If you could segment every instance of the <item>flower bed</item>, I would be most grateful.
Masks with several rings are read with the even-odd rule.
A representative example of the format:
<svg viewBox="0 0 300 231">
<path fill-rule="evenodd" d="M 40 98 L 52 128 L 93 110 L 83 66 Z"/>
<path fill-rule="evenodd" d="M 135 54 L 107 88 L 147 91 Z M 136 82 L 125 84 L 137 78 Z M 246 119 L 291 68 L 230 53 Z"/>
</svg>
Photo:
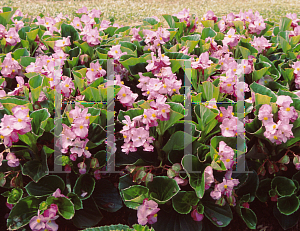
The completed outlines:
<svg viewBox="0 0 300 231">
<path fill-rule="evenodd" d="M 262 18 L 258 12 L 241 12 L 236 15 L 232 13 L 219 18 L 210 10 L 200 19 L 186 9 L 174 15 L 163 15 L 169 26 L 164 29 L 157 16 L 146 18 L 140 26 L 122 26 L 103 19 L 101 11 L 95 9 L 89 12 L 85 7 L 78 10 L 75 17 L 71 19 L 60 14 L 55 18 L 47 17 L 41 14 L 33 19 L 14 8 L 4 7 L 0 12 L 0 46 L 1 50 L 0 107 L 1 124 L 0 183 L 2 196 L 7 198 L 6 205 L 10 210 L 7 220 L 7 229 L 17 230 L 23 227 L 33 230 L 59 230 L 59 224 L 71 225 L 77 229 L 98 230 L 210 230 L 227 226 L 233 220 L 232 209 L 236 212 L 250 229 L 256 229 L 257 218 L 250 205 L 255 199 L 273 206 L 274 215 L 283 229 L 293 227 L 299 220 L 300 118 L 300 60 L 300 24 L 296 14 L 288 14 L 280 20 L 279 25 Z M 131 214 L 129 223 L 93 228 L 103 219 L 108 219 L 100 211 L 113 215 L 123 207 Z"/>
</svg>

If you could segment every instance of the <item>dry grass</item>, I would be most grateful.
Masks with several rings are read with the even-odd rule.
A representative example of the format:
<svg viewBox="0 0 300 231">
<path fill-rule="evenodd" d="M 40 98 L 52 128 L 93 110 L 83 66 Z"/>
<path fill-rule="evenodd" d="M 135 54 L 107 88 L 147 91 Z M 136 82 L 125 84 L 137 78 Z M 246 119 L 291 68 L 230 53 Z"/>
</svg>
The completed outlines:
<svg viewBox="0 0 300 231">
<path fill-rule="evenodd" d="M 94 8 L 103 11 L 106 19 L 114 17 L 117 23 L 122 24 L 131 25 L 138 24 L 143 18 L 151 16 L 157 16 L 163 21 L 162 14 L 172 14 L 177 13 L 184 8 L 189 8 L 191 13 L 195 13 L 198 17 L 202 17 L 208 10 L 213 10 L 218 17 L 222 16 L 232 12 L 237 13 L 251 9 L 255 12 L 257 10 L 263 17 L 273 21 L 279 21 L 280 17 L 284 16 L 288 13 L 299 13 L 299 6 L 300 0 L 245 0 L 241 1 L 233 0 L 94 0 L 90 1 L 70 0 L 46 0 L 42 1 L 34 0 L 0 0 L 0 6 L 17 6 L 24 14 L 36 15 L 40 13 L 47 14 L 54 16 L 61 12 L 70 16 L 77 10 L 85 5 L 90 10 Z"/>
</svg>

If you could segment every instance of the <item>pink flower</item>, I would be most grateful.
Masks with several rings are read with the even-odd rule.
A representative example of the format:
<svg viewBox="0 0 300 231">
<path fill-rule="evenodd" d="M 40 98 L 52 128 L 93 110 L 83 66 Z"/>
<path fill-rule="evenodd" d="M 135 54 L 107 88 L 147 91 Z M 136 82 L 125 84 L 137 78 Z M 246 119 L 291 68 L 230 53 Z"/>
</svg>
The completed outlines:
<svg viewBox="0 0 300 231">
<path fill-rule="evenodd" d="M 196 59 L 196 61 L 191 63 L 192 66 L 190 66 L 194 69 L 202 70 L 207 68 L 210 67 L 213 62 L 210 60 L 209 59 L 209 53 L 207 52 L 203 53 L 199 56 L 200 57 Z"/>
<path fill-rule="evenodd" d="M 66 38 L 64 36 L 62 40 L 56 40 L 55 43 L 55 47 L 61 48 L 66 46 L 70 46 L 71 45 L 70 40 L 70 36 Z"/>
<path fill-rule="evenodd" d="M 6 41 L 8 45 L 13 46 L 14 46 L 21 41 L 21 40 L 18 33 L 17 34 L 16 28 L 13 28 L 13 27 L 9 29 L 6 35 Z"/>
<path fill-rule="evenodd" d="M 256 49 L 257 49 L 258 53 L 260 53 L 267 48 L 270 48 L 272 44 L 268 42 L 268 40 L 264 37 L 263 36 L 259 37 L 254 36 L 254 37 L 253 41 L 250 41 L 251 45 Z"/>
<path fill-rule="evenodd" d="M 81 174 L 85 174 L 86 172 L 86 167 L 87 167 L 85 163 L 83 162 L 79 162 L 81 163 L 77 163 L 79 164 L 77 165 L 79 169 L 79 173 Z"/>
<path fill-rule="evenodd" d="M 67 76 L 63 77 L 63 81 L 60 82 L 61 91 L 64 97 L 69 97 L 71 94 L 73 89 L 74 90 L 75 90 L 75 86 L 72 80 L 72 78 L 66 77 Z"/>
<path fill-rule="evenodd" d="M 235 33 L 235 29 L 232 28 L 231 27 L 225 36 L 224 41 L 223 39 L 223 44 L 226 45 L 230 45 L 228 46 L 233 47 L 237 46 L 238 42 L 239 42 L 240 36 L 236 34 Z"/>
<path fill-rule="evenodd" d="M 197 222 L 198 221 L 202 221 L 204 217 L 204 215 L 199 213 L 198 213 L 197 209 L 194 209 L 191 213 L 191 218 L 192 216 L 193 220 Z"/>
<path fill-rule="evenodd" d="M 72 126 L 72 130 L 75 134 L 77 136 L 81 138 L 81 139 L 85 139 L 88 135 L 88 131 L 89 123 L 85 118 L 79 118 L 75 120 L 74 120 L 72 125 L 70 126 Z"/>
<path fill-rule="evenodd" d="M 290 96 L 281 95 L 277 97 L 277 99 L 276 104 L 281 107 L 286 108 L 290 107 L 290 104 L 294 102 L 293 101 Z"/>
<path fill-rule="evenodd" d="M 229 118 L 224 119 L 221 125 L 220 125 L 222 136 L 229 137 L 234 137 L 236 135 L 237 127 L 237 119 L 238 118 L 234 117 L 230 119 L 227 119 Z"/>
<path fill-rule="evenodd" d="M 58 189 L 51 195 L 54 196 L 55 198 L 62 197 L 66 197 L 66 196 L 62 194 L 60 188 L 56 188 Z"/>
<path fill-rule="evenodd" d="M 16 158 L 15 154 L 10 152 L 10 153 L 7 154 L 6 159 L 7 160 L 8 160 L 7 164 L 9 164 L 7 165 L 11 167 L 15 167 L 19 166 L 19 160 L 20 159 Z"/>
<path fill-rule="evenodd" d="M 147 223 L 152 224 L 156 222 L 157 222 L 157 213 L 160 209 L 159 210 L 158 205 L 155 201 L 151 200 L 149 202 L 148 199 L 144 199 L 143 204 L 138 207 L 137 215 L 138 219 L 138 223 L 141 225 L 146 225 Z"/>
<path fill-rule="evenodd" d="M 267 123 L 273 122 L 273 120 L 272 107 L 270 105 L 266 104 L 265 104 L 260 107 L 258 115 L 258 119 L 262 121 L 264 125 L 269 124 Z"/>
<path fill-rule="evenodd" d="M 205 177 L 205 190 L 209 189 L 211 185 L 214 181 L 213 170 L 211 166 L 207 166 L 205 169 L 205 173 L 204 171 Z"/>
<path fill-rule="evenodd" d="M 87 68 L 86 77 L 88 81 L 86 82 L 89 84 L 91 84 L 93 82 L 97 79 L 106 75 L 106 71 L 103 69 L 102 68 L 98 61 L 98 59 L 96 63 L 90 63 L 90 68 Z"/>
<path fill-rule="evenodd" d="M 29 223 L 29 225 L 31 229 L 32 230 L 36 231 L 37 230 L 41 230 L 46 228 L 45 222 L 46 224 L 47 220 L 44 216 L 39 214 L 40 211 L 38 211 L 38 216 L 36 216 L 32 217 Z"/>
<path fill-rule="evenodd" d="M 117 95 L 117 99 L 121 101 L 120 102 L 125 106 L 127 106 L 131 107 L 133 103 L 136 99 L 138 96 L 138 94 L 132 92 L 129 87 L 125 86 L 123 86 L 120 91 L 119 91 Z"/>
<path fill-rule="evenodd" d="M 122 55 L 126 55 L 128 53 L 126 52 L 122 52 L 120 48 L 121 48 L 121 45 L 116 45 L 111 47 L 109 52 L 107 53 L 108 55 L 108 57 L 110 57 L 116 60 L 119 60 Z"/>
</svg>

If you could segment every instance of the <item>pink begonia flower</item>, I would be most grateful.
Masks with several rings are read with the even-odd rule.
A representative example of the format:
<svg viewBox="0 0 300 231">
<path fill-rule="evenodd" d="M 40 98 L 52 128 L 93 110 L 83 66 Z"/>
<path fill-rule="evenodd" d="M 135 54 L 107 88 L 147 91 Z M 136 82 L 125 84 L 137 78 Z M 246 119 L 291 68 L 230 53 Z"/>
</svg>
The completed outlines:
<svg viewBox="0 0 300 231">
<path fill-rule="evenodd" d="M 7 165 L 11 167 L 15 167 L 19 166 L 19 160 L 20 159 L 16 158 L 15 154 L 10 152 L 10 153 L 7 154 L 6 159 L 7 160 L 8 160 L 7 164 L 9 164 Z"/>
<path fill-rule="evenodd" d="M 85 139 L 88 135 L 88 133 L 89 121 L 88 121 L 84 118 L 76 118 L 78 119 L 74 120 L 71 126 L 72 126 L 72 130 L 75 134 L 77 136 L 81 138 L 81 139 Z"/>
<path fill-rule="evenodd" d="M 100 25 L 99 28 L 100 31 L 106 30 L 110 25 L 111 22 L 106 20 L 102 20 Z"/>
<path fill-rule="evenodd" d="M 7 93 L 9 94 L 6 95 L 18 95 L 22 93 L 23 93 L 24 79 L 24 78 L 20 76 L 16 76 L 17 86 L 13 91 Z"/>
<path fill-rule="evenodd" d="M 287 13 L 286 17 L 291 19 L 292 21 L 291 26 L 293 27 L 297 27 L 298 25 L 298 21 L 299 23 L 300 19 L 297 18 L 297 14 L 295 13 L 291 14 L 293 13 Z"/>
<path fill-rule="evenodd" d="M 235 96 L 237 97 L 237 100 L 242 101 L 245 99 L 245 92 L 249 92 L 251 90 L 248 88 L 248 84 L 244 82 L 237 82 L 235 86 L 235 90 L 234 95 Z"/>
<path fill-rule="evenodd" d="M 235 29 L 232 28 L 231 27 L 225 36 L 225 38 L 223 40 L 223 44 L 226 45 L 230 45 L 228 46 L 233 47 L 237 46 L 238 42 L 239 42 L 240 36 L 237 34 L 235 34 Z"/>
<path fill-rule="evenodd" d="M 79 17 L 74 17 L 72 22 L 69 24 L 71 25 L 76 29 L 82 30 L 83 28 Z"/>
<path fill-rule="evenodd" d="M 61 92 L 63 95 L 63 97 L 67 97 L 66 98 L 70 96 L 72 92 L 72 90 L 75 90 L 75 86 L 72 80 L 73 79 L 65 76 L 64 77 L 63 75 L 62 80 L 60 83 Z"/>
<path fill-rule="evenodd" d="M 47 220 L 43 215 L 39 214 L 40 212 L 38 209 L 38 216 L 36 216 L 32 217 L 29 223 L 29 225 L 31 229 L 32 230 L 36 230 L 34 231 L 39 230 L 37 231 L 41 230 L 45 230 L 46 226 L 45 224 L 47 221 Z"/>
<path fill-rule="evenodd" d="M 56 40 L 55 43 L 55 47 L 61 48 L 66 46 L 70 46 L 71 45 L 70 40 L 70 36 L 66 37 L 62 37 L 64 38 L 61 40 Z"/>
<path fill-rule="evenodd" d="M 258 53 L 260 53 L 267 48 L 269 48 L 273 45 L 272 44 L 268 42 L 268 40 L 264 37 L 263 36 L 259 37 L 254 36 L 254 37 L 253 41 L 250 41 L 251 45 L 256 49 L 257 49 Z"/>
<path fill-rule="evenodd" d="M 146 67 L 147 72 L 152 71 L 153 74 L 158 74 L 162 68 L 162 67 L 166 67 L 170 65 L 171 64 L 169 60 L 170 60 L 169 57 L 163 54 L 161 54 L 161 50 L 159 48 L 158 51 L 158 57 L 160 58 L 157 58 L 154 56 L 154 52 L 151 52 L 151 56 L 152 58 L 151 60 L 147 60 L 148 64 Z"/>
<path fill-rule="evenodd" d="M 92 29 L 91 24 L 90 26 L 89 24 L 85 26 L 80 34 L 80 35 L 84 36 L 82 38 L 82 40 L 87 42 L 91 47 L 98 45 L 101 43 L 100 38 L 102 41 L 102 39 L 99 34 L 99 31 L 97 27 Z"/>
<path fill-rule="evenodd" d="M 204 215 L 199 213 L 198 213 L 197 209 L 194 209 L 191 213 L 191 218 L 192 216 L 193 220 L 197 222 L 198 221 L 202 221 L 204 217 Z"/>
<path fill-rule="evenodd" d="M 147 223 L 152 224 L 154 224 L 156 221 L 157 223 L 157 212 L 161 209 L 157 207 L 159 206 L 158 205 L 155 201 L 151 200 L 150 201 L 146 198 L 145 200 L 144 198 L 143 204 L 139 206 L 137 211 L 138 223 L 141 225 L 146 225 Z"/>
<path fill-rule="evenodd" d="M 16 32 L 16 28 L 10 28 L 7 33 L 6 36 L 6 43 L 11 46 L 14 46 L 21 41 L 21 40 L 17 31 Z"/>
<path fill-rule="evenodd" d="M 66 149 L 74 143 L 72 142 L 76 137 L 75 133 L 66 125 L 64 124 L 62 124 L 63 128 L 63 130 L 61 134 L 60 133 L 61 139 L 61 145 L 57 145 L 63 149 Z"/>
<path fill-rule="evenodd" d="M 294 102 L 293 101 L 290 96 L 281 95 L 277 97 L 277 99 L 276 104 L 281 107 L 286 108 L 290 107 L 290 104 Z"/>
<path fill-rule="evenodd" d="M 100 180 L 101 179 L 101 175 L 100 170 L 96 170 L 95 169 L 94 174 L 95 179 Z"/>
<path fill-rule="evenodd" d="M 266 104 L 265 104 L 260 107 L 258 115 L 258 119 L 262 121 L 264 125 L 269 124 L 267 123 L 273 122 L 273 120 L 272 107 L 270 105 Z"/>
<path fill-rule="evenodd" d="M 244 59 L 242 60 L 240 65 L 241 65 L 244 71 L 243 73 L 245 74 L 249 74 L 252 73 L 253 69 L 253 66 L 249 60 L 246 60 Z"/>
<path fill-rule="evenodd" d="M 295 155 L 293 159 L 293 163 L 295 166 L 296 170 L 300 170 L 300 156 L 296 155 Z"/>
<path fill-rule="evenodd" d="M 287 119 L 292 122 L 293 122 L 298 119 L 298 114 L 293 106 L 289 106 L 291 107 L 285 107 L 287 108 L 281 107 L 280 108 L 280 109 L 278 113 L 278 117 L 280 121 L 281 120 Z"/>
<path fill-rule="evenodd" d="M 86 172 L 86 167 L 87 167 L 85 163 L 83 162 L 79 162 L 81 163 L 77 163 L 79 164 L 77 165 L 79 169 L 79 173 L 81 174 L 85 174 Z"/>
<path fill-rule="evenodd" d="M 87 144 L 89 140 L 87 139 L 83 141 L 80 140 L 78 136 L 74 141 L 71 146 L 73 146 L 70 150 L 73 155 L 75 153 L 79 156 L 77 157 L 81 157 L 83 154 L 86 158 L 90 158 L 91 157 L 91 153 L 88 151 L 88 147 L 85 145 Z"/>
<path fill-rule="evenodd" d="M 76 13 L 80 13 L 78 14 L 82 13 L 87 14 L 88 12 L 88 10 L 86 6 L 85 6 L 81 8 L 76 11 Z"/>
<path fill-rule="evenodd" d="M 233 188 L 239 184 L 239 180 L 237 179 L 229 179 L 223 178 L 223 182 L 218 184 L 216 184 L 214 189 L 210 194 L 212 198 L 216 200 L 220 199 L 222 195 L 227 195 L 225 196 L 230 197 L 232 194 Z"/>
<path fill-rule="evenodd" d="M 218 110 L 217 103 L 216 99 L 214 98 L 212 98 L 212 99 L 204 104 L 207 108 L 211 109 L 215 109 Z"/>
<path fill-rule="evenodd" d="M 14 20 L 12 18 L 12 20 L 14 23 L 16 30 L 17 31 L 18 31 L 22 28 L 24 27 L 24 22 L 20 20 L 16 20 L 18 19 Z"/>
<path fill-rule="evenodd" d="M 236 117 L 235 117 L 228 119 L 229 118 L 224 119 L 221 125 L 220 125 L 222 136 L 229 137 L 234 137 L 236 136 L 237 128 L 237 123 L 238 121 Z"/>
<path fill-rule="evenodd" d="M 106 72 L 99 63 L 97 59 L 97 62 L 95 63 L 90 63 L 90 68 L 87 68 L 86 76 L 87 80 L 87 83 L 90 84 L 96 80 L 97 79 L 106 75 Z"/>
<path fill-rule="evenodd" d="M 221 111 L 217 117 L 215 118 L 220 122 L 221 122 L 226 118 L 232 118 L 234 115 L 233 110 L 233 106 L 228 106 L 226 110 L 224 107 L 220 107 L 220 111 Z"/>
<path fill-rule="evenodd" d="M 133 147 L 133 143 L 131 142 L 126 142 L 120 147 L 122 148 L 122 152 L 126 153 L 124 154 L 129 154 L 129 152 L 133 152 L 137 151 L 137 149 L 134 145 Z"/>
<path fill-rule="evenodd" d="M 207 166 L 205 169 L 205 173 L 204 171 L 205 177 L 205 190 L 209 189 L 211 185 L 214 181 L 213 170 L 211 166 Z"/>
<path fill-rule="evenodd" d="M 8 53 L 4 59 L 1 66 L 2 68 L 1 73 L 3 76 L 4 77 L 13 78 L 17 75 L 19 75 L 19 71 L 20 73 L 22 68 L 19 64 L 13 57 L 12 59 L 11 53 Z"/>
<path fill-rule="evenodd" d="M 265 85 L 270 82 L 273 82 L 274 80 L 271 76 L 267 75 L 263 77 L 256 82 L 261 85 Z"/>
<path fill-rule="evenodd" d="M 141 41 L 143 40 L 139 34 L 138 32 L 140 31 L 140 28 L 133 28 L 135 27 L 131 28 L 130 35 L 132 35 L 131 42 L 136 41 L 140 42 Z"/>
<path fill-rule="evenodd" d="M 61 197 L 66 197 L 63 193 L 62 195 L 60 188 L 55 189 L 57 190 L 51 195 L 56 198 Z"/>
<path fill-rule="evenodd" d="M 206 15 L 205 13 L 201 20 L 214 20 L 215 24 L 217 22 L 218 18 L 214 13 L 214 12 L 210 10 L 208 11 L 207 11 Z"/>
<path fill-rule="evenodd" d="M 107 56 L 116 60 L 119 60 L 122 55 L 126 55 L 128 53 L 126 52 L 122 52 L 120 48 L 121 48 L 121 45 L 114 45 L 116 46 L 112 46 L 108 52 L 107 54 L 109 55 Z"/>
<path fill-rule="evenodd" d="M 209 53 L 207 52 L 203 53 L 199 56 L 200 57 L 196 59 L 196 61 L 191 63 L 191 67 L 194 69 L 202 70 L 207 68 L 210 67 L 213 62 L 210 60 L 209 59 Z"/>
<path fill-rule="evenodd" d="M 138 94 L 132 92 L 129 87 L 125 86 L 123 86 L 120 91 L 119 91 L 117 95 L 117 99 L 120 100 L 121 103 L 125 106 L 131 107 L 135 100 L 137 99 L 138 95 Z"/>
<path fill-rule="evenodd" d="M 142 91 L 146 91 L 148 89 L 148 85 L 149 83 L 150 77 L 146 76 L 143 76 L 141 72 L 138 73 L 140 77 L 138 81 L 139 83 L 137 86 L 139 89 L 140 87 Z"/>
<path fill-rule="evenodd" d="M 234 150 L 230 147 L 223 141 L 220 141 L 219 146 L 219 151 L 220 159 L 224 164 L 224 165 L 226 168 L 228 170 L 232 168 L 234 163 L 233 156 L 234 158 Z"/>
</svg>

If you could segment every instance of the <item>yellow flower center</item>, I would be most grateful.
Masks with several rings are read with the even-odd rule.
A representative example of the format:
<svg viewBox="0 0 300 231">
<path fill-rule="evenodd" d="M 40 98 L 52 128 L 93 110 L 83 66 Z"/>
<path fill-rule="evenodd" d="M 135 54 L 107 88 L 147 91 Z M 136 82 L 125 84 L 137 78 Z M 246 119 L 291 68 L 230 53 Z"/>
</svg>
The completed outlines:
<svg viewBox="0 0 300 231">
<path fill-rule="evenodd" d="M 124 84 L 124 81 L 121 81 L 121 84 Z"/>
<path fill-rule="evenodd" d="M 156 116 L 153 112 L 152 117 L 156 117 Z"/>
<path fill-rule="evenodd" d="M 162 40 L 161 36 L 160 39 L 161 40 Z"/>
<path fill-rule="evenodd" d="M 81 124 L 79 128 L 82 129 L 83 129 L 83 126 Z"/>
<path fill-rule="evenodd" d="M 176 89 L 173 89 L 173 92 L 176 92 Z"/>
<path fill-rule="evenodd" d="M 277 140 L 279 138 L 276 136 L 274 136 L 274 139 Z"/>
<path fill-rule="evenodd" d="M 65 41 L 61 42 L 64 44 L 65 44 Z"/>
<path fill-rule="evenodd" d="M 17 83 L 17 87 L 20 87 L 19 83 L 18 85 Z"/>
<path fill-rule="evenodd" d="M 298 71 L 300 71 L 300 68 L 299 67 L 295 69 Z"/>
<path fill-rule="evenodd" d="M 50 78 L 50 81 L 53 81 L 53 78 Z"/>
<path fill-rule="evenodd" d="M 228 38 L 231 38 L 233 36 L 229 35 L 228 34 Z"/>
<path fill-rule="evenodd" d="M 229 187 L 226 185 L 224 185 L 224 188 L 227 189 Z"/>
<path fill-rule="evenodd" d="M 226 85 L 229 87 L 232 85 L 230 83 Z"/>
<path fill-rule="evenodd" d="M 160 46 L 160 43 L 158 43 L 157 46 Z"/>
<path fill-rule="evenodd" d="M 18 122 L 22 122 L 22 119 L 18 118 Z"/>
<path fill-rule="evenodd" d="M 92 67 L 91 71 L 94 72 L 94 69 Z"/>
<path fill-rule="evenodd" d="M 234 72 L 236 72 L 236 69 L 233 69 Z"/>
<path fill-rule="evenodd" d="M 286 111 L 290 111 L 290 108 L 286 108 Z"/>
<path fill-rule="evenodd" d="M 121 95 L 124 97 L 126 97 L 126 94 L 124 93 Z"/>
<path fill-rule="evenodd" d="M 128 137 L 125 135 L 122 136 L 126 139 Z"/>
<path fill-rule="evenodd" d="M 216 109 L 218 107 L 215 105 L 213 105 L 213 108 Z"/>
<path fill-rule="evenodd" d="M 89 119 L 89 116 L 86 116 L 85 119 Z"/>
<path fill-rule="evenodd" d="M 76 24 L 77 27 L 79 27 L 79 24 Z"/>
<path fill-rule="evenodd" d="M 65 87 L 69 87 L 68 83 L 67 85 L 66 83 Z"/>
<path fill-rule="evenodd" d="M 0 137 L 2 139 L 4 139 L 4 136 L 2 134 Z"/>
<path fill-rule="evenodd" d="M 47 60 L 47 63 L 51 62 L 49 61 L 51 60 Z"/>
<path fill-rule="evenodd" d="M 223 117 L 223 115 L 224 114 L 220 113 L 220 117 Z"/>
<path fill-rule="evenodd" d="M 150 48 L 148 48 L 148 51 L 150 51 Z"/>
<path fill-rule="evenodd" d="M 162 109 L 162 112 L 165 113 L 165 109 Z"/>
<path fill-rule="evenodd" d="M 14 73 L 15 71 L 13 68 L 12 72 Z"/>
<path fill-rule="evenodd" d="M 38 224 L 39 223 L 42 221 L 39 219 L 36 220 Z"/>
<path fill-rule="evenodd" d="M 147 118 L 147 116 L 148 115 L 144 114 L 144 118 Z"/>
<path fill-rule="evenodd" d="M 268 117 L 264 117 L 265 122 L 267 119 L 268 121 Z"/>
<path fill-rule="evenodd" d="M 116 55 L 118 52 L 116 49 L 115 51 Z"/>
<path fill-rule="evenodd" d="M 233 111 L 231 114 L 234 115 Z"/>
<path fill-rule="evenodd" d="M 50 24 L 48 23 L 50 22 L 46 22 L 46 25 Z"/>
<path fill-rule="evenodd" d="M 88 150 L 88 147 L 85 147 L 85 150 Z"/>
<path fill-rule="evenodd" d="M 221 62 L 221 65 L 225 64 L 223 63 L 225 62 Z"/>
<path fill-rule="evenodd" d="M 276 127 L 276 125 L 273 125 L 273 129 L 277 128 Z"/>
<path fill-rule="evenodd" d="M 154 214 L 153 217 L 157 217 L 157 214 Z"/>
<path fill-rule="evenodd" d="M 148 89 L 147 94 L 150 94 L 150 91 Z"/>
<path fill-rule="evenodd" d="M 8 37 L 11 39 L 12 39 L 12 36 Z"/>
<path fill-rule="evenodd" d="M 226 126 L 226 130 L 229 130 L 228 126 L 227 128 Z"/>
<path fill-rule="evenodd" d="M 230 162 L 230 159 L 226 159 L 226 162 Z"/>
</svg>

